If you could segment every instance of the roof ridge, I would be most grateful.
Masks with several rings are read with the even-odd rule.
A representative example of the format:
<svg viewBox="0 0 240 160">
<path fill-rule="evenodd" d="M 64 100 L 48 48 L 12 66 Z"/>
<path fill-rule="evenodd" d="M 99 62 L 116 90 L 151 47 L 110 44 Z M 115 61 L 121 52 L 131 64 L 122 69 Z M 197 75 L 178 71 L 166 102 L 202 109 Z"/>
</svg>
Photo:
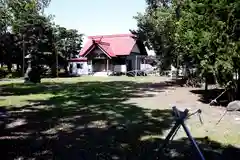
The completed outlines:
<svg viewBox="0 0 240 160">
<path fill-rule="evenodd" d="M 119 34 L 105 35 L 100 35 L 92 36 L 88 36 L 89 39 L 103 38 L 110 38 L 123 37 L 128 37 L 135 36 L 135 35 L 130 33 L 128 34 Z"/>
</svg>

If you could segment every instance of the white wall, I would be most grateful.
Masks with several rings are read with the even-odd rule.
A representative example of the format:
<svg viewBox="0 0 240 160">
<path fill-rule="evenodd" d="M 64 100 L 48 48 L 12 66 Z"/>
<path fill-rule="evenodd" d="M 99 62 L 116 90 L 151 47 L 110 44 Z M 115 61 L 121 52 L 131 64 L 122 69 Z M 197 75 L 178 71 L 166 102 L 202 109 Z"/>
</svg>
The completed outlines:
<svg viewBox="0 0 240 160">
<path fill-rule="evenodd" d="M 68 70 L 70 74 L 75 76 L 86 75 L 90 72 L 88 72 L 89 66 L 88 67 L 87 62 L 69 62 L 68 69 Z M 81 68 L 77 68 L 77 64 L 79 64 L 83 67 Z M 70 70 L 70 65 L 74 66 L 72 68 L 72 74 Z"/>
<path fill-rule="evenodd" d="M 127 72 L 126 65 L 114 65 L 114 72 L 121 73 L 123 73 Z"/>
</svg>

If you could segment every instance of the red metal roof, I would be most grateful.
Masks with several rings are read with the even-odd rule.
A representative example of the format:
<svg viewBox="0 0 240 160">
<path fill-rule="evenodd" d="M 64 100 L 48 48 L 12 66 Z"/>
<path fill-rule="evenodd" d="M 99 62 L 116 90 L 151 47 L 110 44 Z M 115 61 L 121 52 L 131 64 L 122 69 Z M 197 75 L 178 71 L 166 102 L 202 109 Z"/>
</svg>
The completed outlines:
<svg viewBox="0 0 240 160">
<path fill-rule="evenodd" d="M 131 52 L 133 48 L 136 43 L 135 36 L 132 34 L 117 34 L 113 35 L 107 35 L 93 36 L 89 36 L 88 39 L 89 39 L 80 52 L 80 56 L 84 56 L 90 52 L 94 47 L 95 49 L 94 43 L 100 47 L 102 49 L 111 57 L 119 56 L 124 55 L 130 55 Z"/>
</svg>

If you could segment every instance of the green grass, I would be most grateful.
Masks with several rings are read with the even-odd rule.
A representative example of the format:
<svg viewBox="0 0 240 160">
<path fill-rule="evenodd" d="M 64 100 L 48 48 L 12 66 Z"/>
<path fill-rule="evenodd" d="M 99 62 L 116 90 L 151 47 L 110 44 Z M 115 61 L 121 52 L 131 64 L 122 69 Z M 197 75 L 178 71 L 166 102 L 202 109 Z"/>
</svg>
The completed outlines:
<svg viewBox="0 0 240 160">
<path fill-rule="evenodd" d="M 0 82 L 0 106 L 7 108 L 10 113 L 10 121 L 13 122 L 21 119 L 25 123 L 13 127 L 9 127 L 3 137 L 9 137 L 0 139 L 0 143 L 4 144 L 3 156 L 13 159 L 23 157 L 26 159 L 36 158 L 41 159 L 49 159 L 49 157 L 56 159 L 81 159 L 78 154 L 84 154 L 89 159 L 100 159 L 96 155 L 101 154 L 105 156 L 117 157 L 120 159 L 146 159 L 146 156 L 152 159 L 156 159 L 156 155 L 155 150 L 164 139 L 160 138 L 172 125 L 172 118 L 170 109 L 153 110 L 141 108 L 137 104 L 128 102 L 129 99 L 135 98 L 139 99 L 144 98 L 149 98 L 155 96 L 150 92 L 163 90 L 168 87 L 163 85 L 153 88 L 152 83 L 161 81 L 164 79 L 151 77 L 99 77 L 85 76 L 87 77 L 48 79 L 43 79 L 41 84 L 25 84 L 20 81 L 6 82 Z M 215 154 L 217 148 L 219 150 L 226 148 L 221 143 L 214 141 L 207 147 L 205 142 L 205 138 L 197 138 L 206 153 Z M 185 152 L 189 147 L 185 139 L 178 139 L 173 142 L 173 147 Z M 15 152 L 17 146 L 19 152 Z"/>
<path fill-rule="evenodd" d="M 59 94 L 63 91 L 68 90 L 68 88 L 76 87 L 80 87 L 78 83 L 99 82 L 116 82 L 115 86 L 116 84 L 117 86 L 117 81 L 121 81 L 128 82 L 131 86 L 130 82 L 137 83 L 150 83 L 155 81 L 156 83 L 156 78 L 150 77 L 128 77 L 124 76 L 118 77 L 102 77 L 84 76 L 86 77 L 66 78 L 44 79 L 42 79 L 42 83 L 37 85 L 31 84 L 24 84 L 21 80 L 6 82 L 0 82 L 0 86 L 5 93 L 14 91 L 13 92 L 15 93 L 8 95 L 0 96 L 0 106 L 4 107 L 20 107 L 29 103 L 29 101 L 34 100 L 43 100 L 47 99 L 52 98 L 57 94 L 55 93 Z M 102 87 L 115 87 L 113 86 L 107 86 L 105 85 L 101 86 L 101 85 L 96 88 L 97 92 L 102 90 Z M 58 93 L 53 90 L 55 89 L 54 85 L 58 86 Z M 30 93 L 22 94 L 22 93 L 24 92 L 28 92 Z M 47 93 L 46 90 L 50 90 Z"/>
</svg>

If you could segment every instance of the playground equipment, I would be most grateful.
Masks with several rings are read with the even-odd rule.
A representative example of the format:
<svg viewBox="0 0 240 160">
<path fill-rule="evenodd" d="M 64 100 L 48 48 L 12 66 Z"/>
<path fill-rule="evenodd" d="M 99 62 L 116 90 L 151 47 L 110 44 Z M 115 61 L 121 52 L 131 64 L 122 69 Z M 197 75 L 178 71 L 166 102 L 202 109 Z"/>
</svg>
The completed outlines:
<svg viewBox="0 0 240 160">
<path fill-rule="evenodd" d="M 183 112 L 179 110 L 174 106 L 173 108 L 172 106 L 173 113 L 174 119 L 175 117 L 175 124 L 166 137 L 160 150 L 160 151 L 164 151 L 164 150 L 166 147 L 173 139 L 181 126 L 182 126 L 184 130 L 187 135 L 188 138 L 191 142 L 200 160 L 205 160 L 205 159 L 202 153 L 195 140 L 192 136 L 189 130 L 185 124 L 184 121 L 193 115 L 198 114 L 200 122 L 203 123 L 201 118 L 200 115 L 202 111 L 200 109 L 193 113 L 189 114 L 189 110 L 187 109 L 186 108 Z"/>
</svg>

